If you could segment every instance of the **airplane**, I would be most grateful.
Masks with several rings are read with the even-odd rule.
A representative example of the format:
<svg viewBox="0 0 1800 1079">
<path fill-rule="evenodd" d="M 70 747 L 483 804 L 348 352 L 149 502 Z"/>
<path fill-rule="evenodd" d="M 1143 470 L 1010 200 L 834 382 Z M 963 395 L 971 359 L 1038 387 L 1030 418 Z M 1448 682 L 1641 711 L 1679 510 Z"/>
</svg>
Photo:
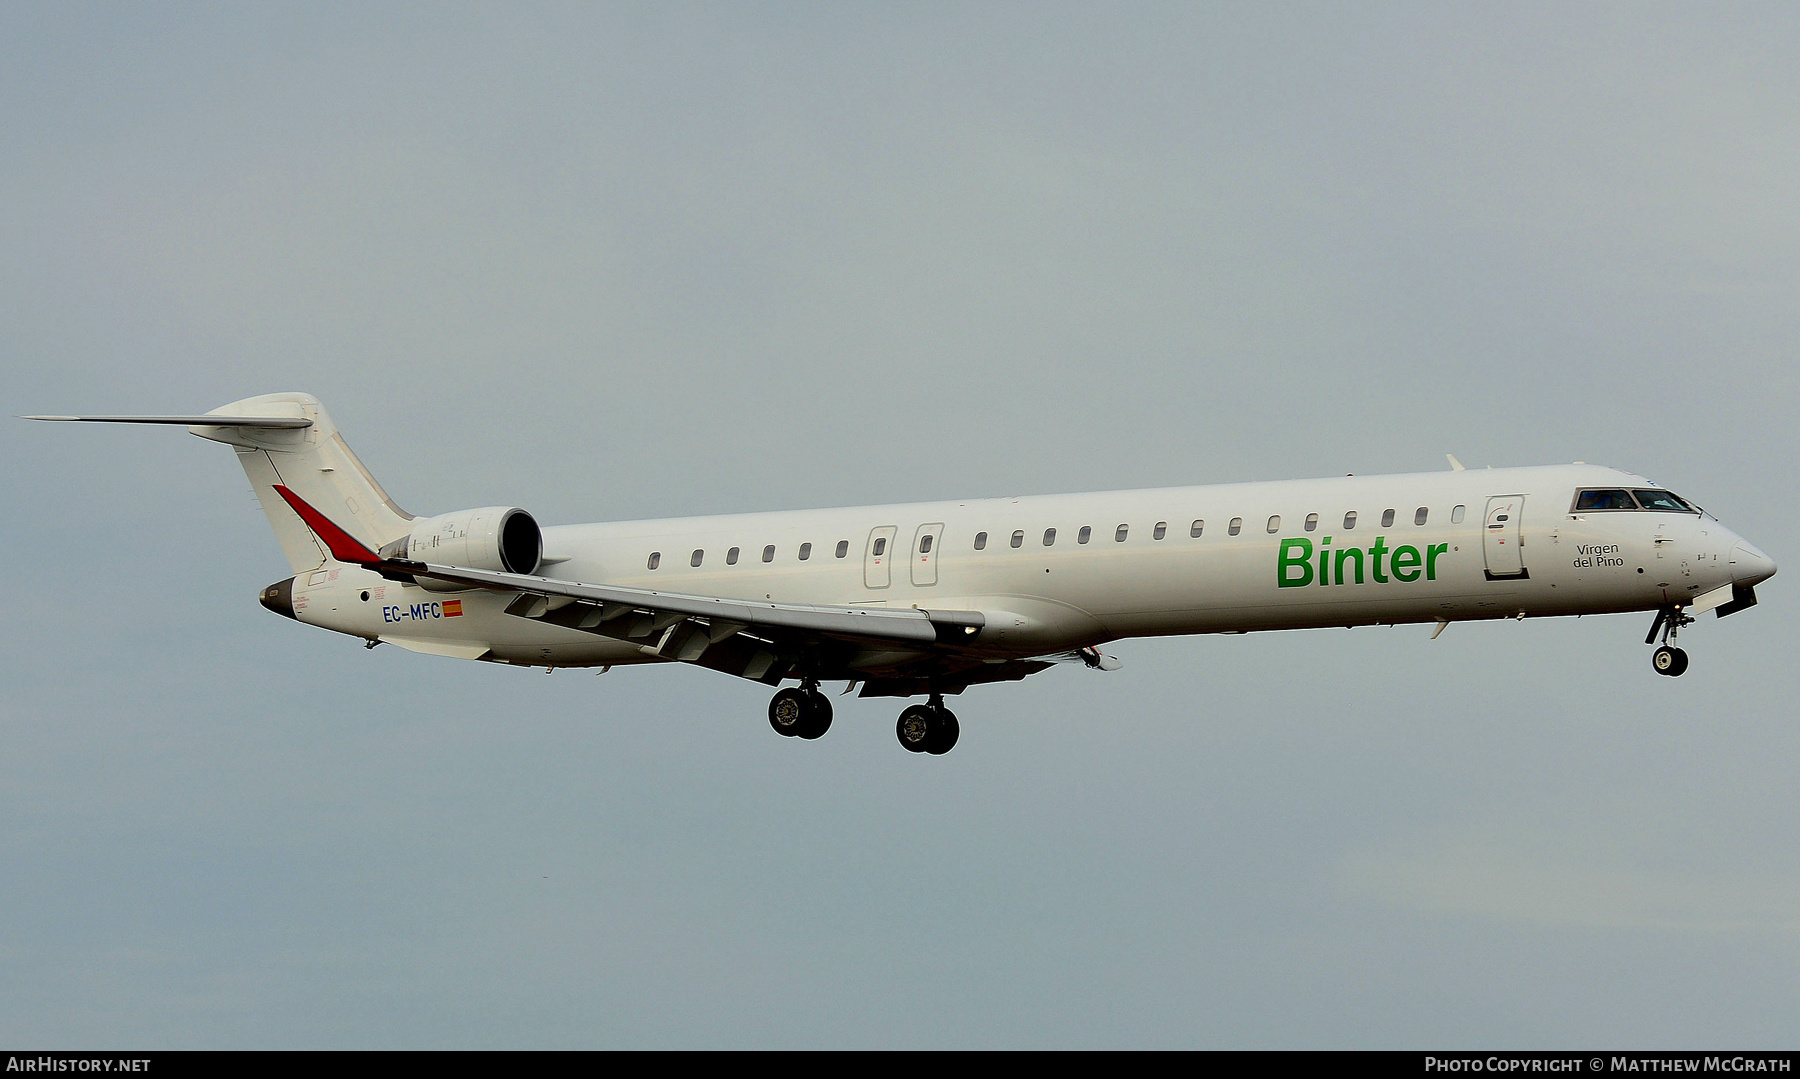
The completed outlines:
<svg viewBox="0 0 1800 1079">
<path fill-rule="evenodd" d="M 1777 572 L 1773 560 L 1693 503 L 1638 475 L 1594 464 L 1467 470 L 1449 454 L 1450 471 L 744 514 L 542 527 L 527 510 L 500 505 L 418 518 L 400 509 L 355 455 L 315 396 L 276 392 L 188 416 L 31 416 L 26 419 L 175 425 L 235 449 L 294 573 L 260 592 L 263 607 L 299 622 L 424 654 L 553 669 L 680 661 L 778 687 L 767 713 L 778 734 L 816 740 L 831 726 L 832 707 L 820 683 L 845 679 L 865 697 L 927 698 L 901 711 L 895 733 L 905 750 L 942 755 L 957 743 L 961 725 L 943 699 L 974 685 L 1022 679 L 1062 661 L 1113 671 L 1120 663 L 1100 646 L 1130 637 L 1434 622 L 1433 639 L 1452 621 L 1652 611 L 1653 669 L 1677 677 L 1689 666 L 1677 634 L 1707 610 L 1723 618 L 1757 603 L 1755 587 Z"/>
</svg>

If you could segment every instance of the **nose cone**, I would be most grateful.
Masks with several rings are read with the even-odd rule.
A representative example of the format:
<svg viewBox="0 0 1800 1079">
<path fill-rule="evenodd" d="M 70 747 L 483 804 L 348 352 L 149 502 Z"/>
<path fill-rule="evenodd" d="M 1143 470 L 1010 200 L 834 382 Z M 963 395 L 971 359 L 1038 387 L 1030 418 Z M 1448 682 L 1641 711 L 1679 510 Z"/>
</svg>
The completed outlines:
<svg viewBox="0 0 1800 1079">
<path fill-rule="evenodd" d="M 1744 586 L 1753 586 L 1775 575 L 1777 567 L 1768 556 L 1747 542 L 1739 541 L 1733 549 L 1731 559 L 1731 570 L 1734 584 Z"/>
<path fill-rule="evenodd" d="M 290 578 L 266 587 L 259 593 L 259 602 L 266 608 L 276 613 L 291 619 L 297 619 L 292 600 L 292 593 L 294 578 Z"/>
</svg>

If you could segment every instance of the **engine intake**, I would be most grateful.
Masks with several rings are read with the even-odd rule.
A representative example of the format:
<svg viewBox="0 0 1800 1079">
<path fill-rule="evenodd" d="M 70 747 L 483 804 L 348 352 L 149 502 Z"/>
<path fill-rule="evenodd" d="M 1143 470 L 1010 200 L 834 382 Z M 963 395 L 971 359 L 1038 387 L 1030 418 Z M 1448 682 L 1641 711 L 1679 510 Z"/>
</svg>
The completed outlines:
<svg viewBox="0 0 1800 1079">
<path fill-rule="evenodd" d="M 538 569 L 542 554 L 542 533 L 531 513 L 515 507 L 484 507 L 415 520 L 403 556 L 414 561 L 494 571 L 530 574 Z M 436 585 L 420 579 L 420 585 L 435 590 L 458 590 L 464 586 Z"/>
</svg>

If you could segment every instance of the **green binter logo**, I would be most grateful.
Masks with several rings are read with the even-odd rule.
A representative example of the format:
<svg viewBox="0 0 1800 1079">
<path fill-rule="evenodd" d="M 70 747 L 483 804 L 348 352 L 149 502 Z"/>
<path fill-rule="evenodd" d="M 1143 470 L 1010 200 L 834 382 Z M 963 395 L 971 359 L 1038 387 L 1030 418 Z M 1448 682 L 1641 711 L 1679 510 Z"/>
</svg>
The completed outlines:
<svg viewBox="0 0 1800 1079">
<path fill-rule="evenodd" d="M 1384 536 L 1377 536 L 1367 549 L 1352 547 L 1332 547 L 1332 537 L 1326 535 L 1319 543 L 1315 569 L 1314 544 L 1306 538 L 1288 538 L 1281 542 L 1278 559 L 1277 582 L 1279 587 L 1301 587 L 1313 584 L 1325 585 L 1364 584 L 1366 570 L 1374 583 L 1385 584 L 1394 581 L 1411 584 L 1423 575 L 1427 581 L 1436 579 L 1438 558 L 1448 551 L 1448 543 L 1429 544 L 1422 553 L 1418 547 L 1409 544 L 1389 549 Z"/>
</svg>

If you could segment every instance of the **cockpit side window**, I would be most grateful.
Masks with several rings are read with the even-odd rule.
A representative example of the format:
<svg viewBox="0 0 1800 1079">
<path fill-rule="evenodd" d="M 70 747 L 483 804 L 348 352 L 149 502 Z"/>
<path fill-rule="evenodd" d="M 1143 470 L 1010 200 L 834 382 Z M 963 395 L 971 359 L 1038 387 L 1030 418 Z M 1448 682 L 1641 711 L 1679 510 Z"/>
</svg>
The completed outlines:
<svg viewBox="0 0 1800 1079">
<path fill-rule="evenodd" d="M 1633 489 L 1632 493 L 1639 504 L 1646 510 L 1666 511 L 1688 513 L 1698 513 L 1697 509 L 1683 499 L 1667 491 L 1648 489 Z"/>
<path fill-rule="evenodd" d="M 1638 508 L 1628 491 L 1621 489 L 1596 489 L 1577 492 L 1573 512 L 1605 511 L 1616 510 L 1634 510 Z"/>
</svg>

